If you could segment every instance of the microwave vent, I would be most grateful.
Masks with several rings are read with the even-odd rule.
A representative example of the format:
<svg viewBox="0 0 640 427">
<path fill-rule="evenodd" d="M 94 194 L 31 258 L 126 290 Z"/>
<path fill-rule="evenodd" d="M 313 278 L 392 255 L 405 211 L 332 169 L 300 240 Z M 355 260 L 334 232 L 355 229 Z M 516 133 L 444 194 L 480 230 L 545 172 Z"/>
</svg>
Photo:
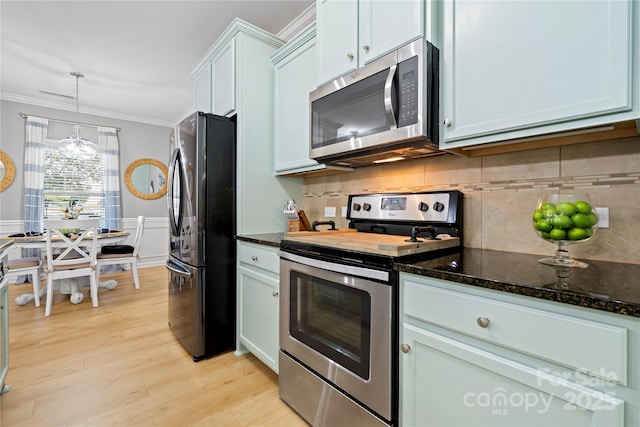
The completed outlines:
<svg viewBox="0 0 640 427">
<path fill-rule="evenodd" d="M 401 157 L 406 160 L 427 157 L 444 155 L 449 153 L 440 150 L 434 145 L 429 144 L 410 147 L 391 149 L 388 148 L 383 151 L 366 150 L 359 153 L 355 152 L 351 152 L 348 156 L 344 156 L 320 160 L 320 162 L 337 166 L 351 167 L 352 168 L 372 165 L 394 157 Z"/>
</svg>

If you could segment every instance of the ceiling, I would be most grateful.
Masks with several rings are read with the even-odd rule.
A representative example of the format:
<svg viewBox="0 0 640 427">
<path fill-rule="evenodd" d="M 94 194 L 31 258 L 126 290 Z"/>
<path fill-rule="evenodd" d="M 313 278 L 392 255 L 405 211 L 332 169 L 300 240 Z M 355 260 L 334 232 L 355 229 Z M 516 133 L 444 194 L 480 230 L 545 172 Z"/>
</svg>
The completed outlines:
<svg viewBox="0 0 640 427">
<path fill-rule="evenodd" d="M 234 18 L 238 17 L 276 35 L 312 4 L 313 0 L 267 1 L 221 1 L 12 1 L 0 0 L 0 98 L 75 111 L 75 100 L 40 92 L 47 91 L 74 97 L 76 80 L 69 72 L 77 70 L 86 76 L 79 81 L 80 112 L 171 126 L 193 108 L 193 84 L 188 74 Z"/>
</svg>

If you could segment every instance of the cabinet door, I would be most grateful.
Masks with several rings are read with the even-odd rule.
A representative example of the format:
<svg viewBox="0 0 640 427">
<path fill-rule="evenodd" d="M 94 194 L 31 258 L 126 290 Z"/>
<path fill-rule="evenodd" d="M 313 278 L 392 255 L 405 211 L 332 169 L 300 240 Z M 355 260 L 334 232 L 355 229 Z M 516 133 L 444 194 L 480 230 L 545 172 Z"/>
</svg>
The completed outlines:
<svg viewBox="0 0 640 427">
<path fill-rule="evenodd" d="M 4 393 L 9 390 L 9 386 L 5 385 L 5 382 L 9 367 L 9 321 L 8 312 L 9 308 L 8 303 L 8 281 L 4 280 L 2 285 L 0 285 L 0 393 Z"/>
<path fill-rule="evenodd" d="M 261 273 L 259 271 L 239 266 L 238 271 L 238 297 L 240 314 L 238 327 L 241 343 L 258 358 L 277 373 L 278 369 L 279 334 L 278 322 L 279 298 L 278 292 L 279 288 L 279 280 Z"/>
<path fill-rule="evenodd" d="M 212 59 L 213 95 L 212 107 L 214 114 L 225 116 L 235 111 L 235 38 L 219 53 Z"/>
<path fill-rule="evenodd" d="M 358 23 L 359 31 L 359 38 L 358 43 L 359 47 L 358 58 L 359 66 L 364 65 L 370 61 L 402 45 L 423 35 L 425 4 L 425 0 L 405 0 L 391 1 L 367 0 L 358 2 L 360 6 Z M 400 23 L 400 25 L 393 25 L 389 23 Z"/>
<path fill-rule="evenodd" d="M 211 65 L 209 62 L 194 78 L 194 107 L 196 111 L 201 111 L 207 113 L 211 113 L 211 88 L 212 82 L 211 69 Z"/>
<path fill-rule="evenodd" d="M 315 89 L 316 81 L 316 51 L 315 40 L 312 39 L 297 49 L 275 66 L 275 113 L 274 120 L 275 130 L 274 153 L 275 169 L 276 173 L 296 168 L 318 165 L 316 161 L 309 159 L 309 92 Z"/>
<path fill-rule="evenodd" d="M 443 148 L 448 148 L 448 143 L 475 137 L 481 142 L 491 142 L 486 137 L 506 132 L 529 129 L 521 137 L 543 132 L 540 127 L 566 122 L 565 129 L 570 129 L 571 121 L 626 111 L 632 109 L 632 53 L 631 0 L 606 0 L 582 2 L 512 1 L 444 1 L 443 85 L 444 117 L 450 124 L 445 127 Z M 449 146 L 472 145 L 472 141 Z"/>
<path fill-rule="evenodd" d="M 405 323 L 402 329 L 402 343 L 408 346 L 406 353 L 401 353 L 401 426 L 457 426 L 464 425 L 517 426 L 624 426 L 624 401 L 606 393 L 550 375 L 544 370 L 539 370 L 493 354 L 458 341 Z"/>
<path fill-rule="evenodd" d="M 358 62 L 357 30 L 358 26 L 358 1 L 328 0 L 318 0 L 316 5 L 317 47 L 317 81 L 318 85 L 328 82 L 339 76 L 356 69 Z"/>
</svg>

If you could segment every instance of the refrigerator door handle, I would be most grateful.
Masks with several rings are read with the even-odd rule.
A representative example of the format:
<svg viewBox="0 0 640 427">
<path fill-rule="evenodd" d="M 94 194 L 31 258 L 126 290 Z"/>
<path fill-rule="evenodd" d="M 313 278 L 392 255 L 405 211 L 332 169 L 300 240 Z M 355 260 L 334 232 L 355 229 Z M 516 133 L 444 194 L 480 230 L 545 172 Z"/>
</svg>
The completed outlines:
<svg viewBox="0 0 640 427">
<path fill-rule="evenodd" d="M 181 266 L 176 265 L 175 262 L 168 260 L 165 265 L 167 269 L 177 274 L 183 275 L 184 276 L 191 277 L 192 273 L 188 270 L 178 268 Z"/>
</svg>

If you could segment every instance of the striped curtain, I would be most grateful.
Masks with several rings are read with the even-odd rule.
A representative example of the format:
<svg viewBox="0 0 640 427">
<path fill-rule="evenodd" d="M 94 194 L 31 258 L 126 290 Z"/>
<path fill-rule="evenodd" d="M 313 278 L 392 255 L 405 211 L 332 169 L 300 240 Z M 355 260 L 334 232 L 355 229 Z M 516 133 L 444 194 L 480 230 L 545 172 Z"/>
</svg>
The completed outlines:
<svg viewBox="0 0 640 427">
<path fill-rule="evenodd" d="M 44 144 L 47 134 L 48 124 L 48 120 L 42 118 L 29 116 L 26 120 L 26 129 L 24 175 L 25 196 L 24 231 L 42 231 L 43 203 L 44 169 L 45 155 L 44 148 Z"/>
<path fill-rule="evenodd" d="M 24 231 L 42 231 L 44 170 L 45 155 L 44 148 L 44 144 L 47 134 L 48 124 L 48 120 L 43 118 L 28 116 L 26 120 L 24 168 Z M 22 257 L 40 256 L 40 249 L 22 249 Z"/>
<path fill-rule="evenodd" d="M 119 162 L 119 143 L 116 129 L 108 127 L 98 127 L 98 141 L 104 161 L 104 206 L 105 216 L 103 226 L 109 229 L 120 229 L 121 209 L 121 204 Z"/>
</svg>

